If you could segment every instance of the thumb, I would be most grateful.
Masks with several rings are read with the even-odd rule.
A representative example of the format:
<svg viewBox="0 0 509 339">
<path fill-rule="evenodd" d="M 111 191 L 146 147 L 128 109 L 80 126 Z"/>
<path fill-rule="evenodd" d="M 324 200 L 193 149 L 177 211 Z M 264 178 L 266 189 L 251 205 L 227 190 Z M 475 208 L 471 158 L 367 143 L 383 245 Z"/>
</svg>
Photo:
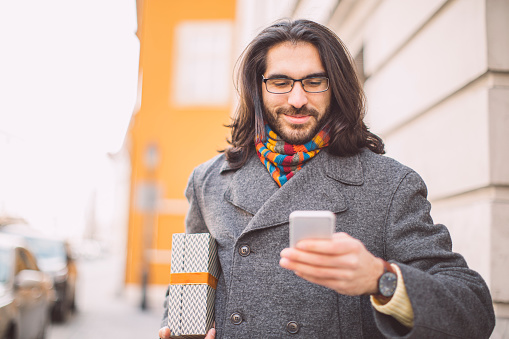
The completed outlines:
<svg viewBox="0 0 509 339">
<path fill-rule="evenodd" d="M 169 328 L 168 327 L 164 327 L 159 330 L 159 338 L 164 339 L 169 339 L 171 335 L 171 332 Z"/>
<path fill-rule="evenodd" d="M 211 328 L 208 332 L 205 338 L 206 339 L 214 339 L 216 334 L 216 332 L 215 328 Z"/>
</svg>

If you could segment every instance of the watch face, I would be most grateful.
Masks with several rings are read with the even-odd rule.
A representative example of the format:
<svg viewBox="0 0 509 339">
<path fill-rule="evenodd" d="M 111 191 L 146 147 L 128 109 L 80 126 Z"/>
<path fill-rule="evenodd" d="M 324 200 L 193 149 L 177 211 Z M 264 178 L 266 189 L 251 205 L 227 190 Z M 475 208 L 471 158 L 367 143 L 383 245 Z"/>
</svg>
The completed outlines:
<svg viewBox="0 0 509 339">
<path fill-rule="evenodd" d="M 380 294 L 381 294 L 386 297 L 391 297 L 394 293 L 396 289 L 397 285 L 397 275 L 391 272 L 386 272 L 380 277 L 379 284 L 379 288 Z"/>
</svg>

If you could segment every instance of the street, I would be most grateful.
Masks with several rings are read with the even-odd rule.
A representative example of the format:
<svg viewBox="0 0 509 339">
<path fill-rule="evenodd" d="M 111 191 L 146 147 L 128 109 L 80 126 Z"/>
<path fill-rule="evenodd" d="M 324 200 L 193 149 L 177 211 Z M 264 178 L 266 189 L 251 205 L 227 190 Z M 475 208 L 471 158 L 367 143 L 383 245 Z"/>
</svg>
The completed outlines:
<svg viewBox="0 0 509 339">
<path fill-rule="evenodd" d="M 164 290 L 149 294 L 148 310 L 144 311 L 140 309 L 140 298 L 126 297 L 127 293 L 123 289 L 123 268 L 121 260 L 114 258 L 108 259 L 82 260 L 78 261 L 79 279 L 77 294 L 77 312 L 70 317 L 67 322 L 62 324 L 54 323 L 50 326 L 47 339 L 104 339 L 108 338 L 123 339 L 156 339 L 160 324 L 163 310 L 162 305 L 164 294 Z M 491 338 L 509 338 L 508 332 L 508 322 L 499 322 Z"/>
<path fill-rule="evenodd" d="M 149 300 L 147 310 L 141 311 L 139 299 L 132 296 L 128 298 L 123 288 L 123 266 L 121 261 L 114 258 L 104 259 L 100 258 L 93 260 L 78 260 L 79 279 L 76 293 L 77 303 L 77 312 L 69 317 L 68 321 L 62 324 L 56 323 L 51 324 L 48 333 L 48 339 L 89 339 L 93 338 L 144 339 L 158 338 L 158 332 L 163 310 L 162 305 L 165 292 L 161 292 L 160 298 L 154 297 Z"/>
</svg>

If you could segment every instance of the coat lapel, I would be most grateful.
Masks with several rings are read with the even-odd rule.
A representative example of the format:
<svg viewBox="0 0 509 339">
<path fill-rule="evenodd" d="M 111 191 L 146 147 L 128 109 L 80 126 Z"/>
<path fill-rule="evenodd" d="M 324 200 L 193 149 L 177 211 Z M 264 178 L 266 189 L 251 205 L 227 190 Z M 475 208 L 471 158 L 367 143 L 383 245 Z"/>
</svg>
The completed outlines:
<svg viewBox="0 0 509 339">
<path fill-rule="evenodd" d="M 236 206 L 253 215 L 255 215 L 266 201 L 279 189 L 276 183 L 269 174 L 267 170 L 256 155 L 253 155 L 243 167 L 236 171 L 224 195 L 226 200 Z M 226 162 L 221 171 L 230 170 Z"/>
<path fill-rule="evenodd" d="M 225 200 L 253 215 L 252 219 L 241 234 L 255 230 L 278 225 L 288 222 L 289 214 L 296 210 L 327 210 L 337 213 L 345 211 L 347 206 L 342 193 L 342 184 L 359 185 L 363 184 L 363 174 L 359 156 L 343 157 L 330 156 L 327 152 L 322 151 L 299 171 L 296 175 L 280 188 L 277 185 L 256 155 L 251 158 L 246 165 L 236 172 L 225 194 Z"/>
</svg>

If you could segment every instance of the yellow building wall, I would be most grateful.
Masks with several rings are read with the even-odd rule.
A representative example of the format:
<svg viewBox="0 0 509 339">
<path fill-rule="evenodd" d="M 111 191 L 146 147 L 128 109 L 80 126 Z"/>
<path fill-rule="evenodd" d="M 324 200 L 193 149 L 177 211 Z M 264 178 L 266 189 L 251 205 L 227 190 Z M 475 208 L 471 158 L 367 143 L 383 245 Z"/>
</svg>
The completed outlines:
<svg viewBox="0 0 509 339">
<path fill-rule="evenodd" d="M 170 264 L 171 234 L 177 232 L 184 232 L 184 220 L 186 209 L 184 191 L 188 178 L 194 167 L 216 155 L 218 150 L 227 147 L 228 129 L 222 126 L 230 122 L 231 100 L 223 105 L 176 105 L 174 98 L 176 47 L 175 29 L 180 23 L 190 20 L 234 20 L 235 12 L 235 0 L 202 0 L 184 1 L 162 0 L 138 0 L 138 35 L 140 43 L 139 88 L 139 109 L 133 115 L 127 137 L 127 145 L 130 151 L 132 169 L 125 283 L 141 283 L 144 267 L 148 267 L 148 280 L 150 284 L 168 284 Z M 140 188 L 147 183 L 158 188 L 159 198 L 154 210 L 143 208 L 143 195 Z M 152 170 L 146 154 L 151 144 L 158 150 Z M 231 78 L 231 73 L 217 75 Z"/>
</svg>

